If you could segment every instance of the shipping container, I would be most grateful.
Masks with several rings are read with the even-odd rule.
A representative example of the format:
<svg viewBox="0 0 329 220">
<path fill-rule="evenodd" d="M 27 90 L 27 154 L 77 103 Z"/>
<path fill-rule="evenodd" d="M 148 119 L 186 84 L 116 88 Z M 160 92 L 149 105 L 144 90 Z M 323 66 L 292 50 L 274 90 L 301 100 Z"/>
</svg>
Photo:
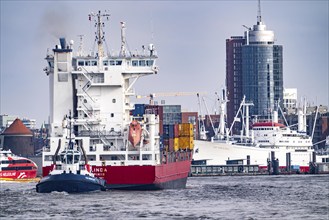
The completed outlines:
<svg viewBox="0 0 329 220">
<path fill-rule="evenodd" d="M 179 136 L 179 124 L 175 124 L 174 127 L 174 138 L 178 138 Z"/>
<path fill-rule="evenodd" d="M 163 136 L 166 138 L 174 138 L 174 125 L 170 125 L 166 124 L 164 125 L 163 126 Z"/>
<path fill-rule="evenodd" d="M 163 113 L 181 113 L 181 105 L 163 105 Z"/>
<path fill-rule="evenodd" d="M 179 149 L 179 138 L 175 138 L 173 139 L 174 141 L 174 151 L 178 151 Z"/>
<path fill-rule="evenodd" d="M 179 124 L 179 136 L 182 137 L 193 137 L 193 125 L 189 123 L 182 123 L 184 124 Z"/>
<path fill-rule="evenodd" d="M 180 124 L 181 122 L 181 113 L 163 113 L 163 120 L 164 124 L 171 124 L 169 125 Z"/>
<path fill-rule="evenodd" d="M 145 111 L 145 104 L 136 104 L 134 105 L 135 109 L 133 110 L 132 111 L 132 115 L 136 117 L 138 116 L 142 117 L 144 115 Z"/>
<path fill-rule="evenodd" d="M 163 136 L 163 122 L 160 118 L 159 123 L 159 135 Z"/>
<path fill-rule="evenodd" d="M 194 146 L 194 141 L 193 137 L 179 137 L 179 148 L 183 150 L 193 150 Z"/>
<path fill-rule="evenodd" d="M 163 106 L 155 105 L 146 105 L 145 108 L 145 114 L 154 114 L 160 116 L 160 120 L 163 120 Z"/>
<path fill-rule="evenodd" d="M 173 152 L 174 150 L 174 140 L 175 139 L 171 138 L 169 140 L 169 152 Z"/>
</svg>

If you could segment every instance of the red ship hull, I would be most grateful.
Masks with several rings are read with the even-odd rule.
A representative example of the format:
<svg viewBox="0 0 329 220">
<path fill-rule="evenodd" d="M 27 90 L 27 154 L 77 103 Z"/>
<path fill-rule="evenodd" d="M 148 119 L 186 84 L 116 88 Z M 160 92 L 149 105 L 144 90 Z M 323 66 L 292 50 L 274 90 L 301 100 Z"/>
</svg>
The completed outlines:
<svg viewBox="0 0 329 220">
<path fill-rule="evenodd" d="M 37 174 L 37 170 L 36 169 L 34 170 L 24 170 L 14 171 L 10 170 L 6 171 L 0 171 L 0 179 L 3 180 L 19 180 L 28 179 L 32 179 L 36 178 Z"/>
<path fill-rule="evenodd" d="M 191 161 L 187 160 L 185 161 L 181 161 L 153 166 L 93 166 L 92 170 L 96 177 L 102 178 L 106 180 L 106 188 L 109 189 L 132 190 L 151 190 L 170 189 L 174 189 L 185 188 L 188 175 L 190 171 Z M 43 167 L 43 175 L 46 176 L 50 172 L 51 166 L 47 167 Z"/>
<path fill-rule="evenodd" d="M 0 153 L 0 180 L 8 180 L 12 181 L 19 180 L 28 180 L 35 179 L 37 175 L 37 170 L 38 168 L 36 164 L 31 160 L 30 159 L 14 155 L 10 150 L 1 150 Z"/>
</svg>

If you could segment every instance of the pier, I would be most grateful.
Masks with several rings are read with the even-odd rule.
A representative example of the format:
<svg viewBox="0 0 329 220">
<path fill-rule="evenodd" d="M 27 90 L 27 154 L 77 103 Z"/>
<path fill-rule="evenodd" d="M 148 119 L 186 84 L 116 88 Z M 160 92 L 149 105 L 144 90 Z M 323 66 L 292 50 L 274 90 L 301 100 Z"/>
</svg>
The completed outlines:
<svg viewBox="0 0 329 220">
<path fill-rule="evenodd" d="M 260 169 L 258 165 L 192 165 L 190 175 L 193 176 L 212 176 L 233 175 L 252 175 L 267 174 L 267 172 Z"/>
</svg>

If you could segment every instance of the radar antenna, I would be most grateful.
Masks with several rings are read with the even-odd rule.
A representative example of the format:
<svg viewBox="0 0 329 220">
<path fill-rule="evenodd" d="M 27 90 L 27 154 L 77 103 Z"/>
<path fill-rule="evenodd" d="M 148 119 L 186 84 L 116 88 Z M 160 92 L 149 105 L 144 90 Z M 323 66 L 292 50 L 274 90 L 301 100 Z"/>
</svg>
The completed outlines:
<svg viewBox="0 0 329 220">
<path fill-rule="evenodd" d="M 89 19 L 91 22 L 91 18 L 94 17 L 95 26 L 97 30 L 95 40 L 97 42 L 98 48 L 98 57 L 104 57 L 103 43 L 105 40 L 105 36 L 104 38 L 105 33 L 102 28 L 105 27 L 105 23 L 103 22 L 102 21 L 101 17 L 106 17 L 107 20 L 109 20 L 109 18 L 110 14 L 106 13 L 106 11 L 102 14 L 99 10 L 97 14 L 93 13 L 93 12 L 89 14 Z"/>
</svg>

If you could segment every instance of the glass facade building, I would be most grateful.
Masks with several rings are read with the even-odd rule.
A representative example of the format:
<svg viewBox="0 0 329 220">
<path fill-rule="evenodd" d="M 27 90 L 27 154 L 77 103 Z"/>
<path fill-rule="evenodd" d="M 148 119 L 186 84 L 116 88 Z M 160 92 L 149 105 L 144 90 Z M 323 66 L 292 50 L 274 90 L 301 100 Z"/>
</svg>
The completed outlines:
<svg viewBox="0 0 329 220">
<path fill-rule="evenodd" d="M 261 21 L 261 17 L 258 16 L 257 24 L 252 28 L 248 28 L 243 37 L 242 36 L 232 37 L 226 40 L 226 85 L 228 94 L 227 113 L 229 126 L 233 121 L 236 114 L 243 96 L 246 96 L 246 101 L 253 103 L 255 105 L 250 107 L 250 115 L 255 115 L 263 117 L 267 117 L 276 106 L 279 100 L 282 102 L 283 98 L 283 46 L 274 44 L 274 32 L 266 29 L 266 25 Z M 233 132 L 237 133 L 240 128 L 236 128 Z"/>
<path fill-rule="evenodd" d="M 270 109 L 274 109 L 274 88 L 273 65 L 273 45 L 246 45 L 242 47 L 242 94 L 246 96 L 246 101 L 253 102 L 254 106 L 250 110 L 251 115 L 262 115 L 266 116 Z"/>
</svg>

